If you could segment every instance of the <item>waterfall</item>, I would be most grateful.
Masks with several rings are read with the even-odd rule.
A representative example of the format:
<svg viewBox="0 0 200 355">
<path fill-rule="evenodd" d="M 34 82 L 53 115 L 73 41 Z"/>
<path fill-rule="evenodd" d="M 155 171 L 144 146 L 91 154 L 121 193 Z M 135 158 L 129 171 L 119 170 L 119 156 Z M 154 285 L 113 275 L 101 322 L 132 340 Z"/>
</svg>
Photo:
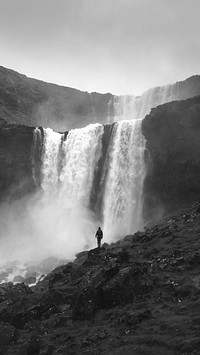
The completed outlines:
<svg viewBox="0 0 200 355">
<path fill-rule="evenodd" d="M 110 142 L 106 159 L 106 167 L 107 175 L 104 189 L 103 206 L 103 227 L 109 241 L 128 233 L 132 233 L 142 228 L 143 221 L 142 215 L 143 184 L 145 176 L 145 167 L 144 160 L 145 140 L 141 131 L 141 123 L 146 114 L 150 112 L 151 108 L 155 107 L 160 104 L 171 101 L 176 97 L 176 85 L 166 85 L 168 86 L 154 88 L 147 91 L 139 97 L 131 96 L 115 96 L 113 100 L 113 121 L 115 122 L 112 137 Z"/>
<path fill-rule="evenodd" d="M 111 106 L 112 108 L 112 100 L 111 98 L 108 102 L 107 107 L 107 117 L 106 124 L 109 125 L 112 123 Z"/>
<path fill-rule="evenodd" d="M 105 186 L 104 197 L 103 216 L 104 214 L 104 231 L 109 241 L 124 234 L 133 233 L 142 227 L 142 191 L 145 172 L 144 160 L 143 158 L 145 142 L 141 132 L 141 120 L 125 120 L 115 124 L 112 137 L 109 148 L 108 159 L 108 172 Z"/>
<path fill-rule="evenodd" d="M 145 140 L 141 131 L 141 126 L 142 120 L 138 118 L 142 111 L 148 110 L 152 97 L 140 98 L 140 103 L 137 97 L 128 95 L 130 96 L 115 96 L 113 102 L 114 120 L 115 122 L 106 158 L 106 177 L 104 185 L 103 204 L 103 228 L 109 242 L 121 236 L 129 233 L 133 233 L 142 228 L 143 221 L 142 216 L 142 207 L 143 185 L 145 174 L 144 154 L 145 146 Z M 146 101 L 146 106 L 142 101 Z"/>
<path fill-rule="evenodd" d="M 81 129 L 75 129 L 70 131 L 68 135 L 66 140 L 63 145 L 64 156 L 63 167 L 60 177 L 60 181 L 62 182 L 62 186 L 61 190 L 65 197 L 69 200 L 73 202 L 77 201 L 87 207 L 89 206 L 90 196 L 93 182 L 94 174 L 97 164 L 101 154 L 101 141 L 103 133 L 103 126 L 99 124 L 93 124 Z"/>
<path fill-rule="evenodd" d="M 32 173 L 33 179 L 36 187 L 40 185 L 40 172 L 39 174 L 40 167 L 40 165 L 38 169 L 38 164 L 36 163 L 38 159 L 38 156 L 40 159 L 41 154 L 42 136 L 41 130 L 37 127 L 36 127 L 33 132 L 33 141 L 31 151 L 31 157 Z"/>
<path fill-rule="evenodd" d="M 48 198 L 48 210 L 51 206 L 56 223 L 59 227 L 61 239 L 68 240 L 70 234 L 79 235 L 80 231 L 71 227 L 74 223 L 81 231 L 82 236 L 86 244 L 90 245 L 88 237 L 93 235 L 99 223 L 97 215 L 102 215 L 102 223 L 106 241 L 110 241 L 125 234 L 134 232 L 142 227 L 142 190 L 145 173 L 144 158 L 143 160 L 145 142 L 141 132 L 141 120 L 131 119 L 135 114 L 135 97 L 127 97 L 117 97 L 114 106 L 115 117 L 119 120 L 114 125 L 108 146 L 102 147 L 104 128 L 101 124 L 93 124 L 81 129 L 74 129 L 69 132 L 65 141 L 64 135 L 54 132 L 50 129 L 44 129 L 44 140 L 42 174 L 42 188 Z M 102 154 L 103 149 L 107 151 L 101 169 L 98 173 L 103 181 L 102 190 L 103 197 L 100 205 L 101 212 L 96 214 L 90 210 L 90 202 L 95 173 Z M 50 229 L 56 233 L 54 225 Z"/>
<path fill-rule="evenodd" d="M 140 96 L 129 95 L 119 96 L 114 96 L 113 101 L 114 111 L 112 119 L 112 122 L 117 122 L 123 120 L 143 119 L 146 115 L 150 113 L 151 109 L 157 106 L 177 99 L 177 84 L 171 84 L 165 86 L 153 88 L 146 91 Z"/>
<path fill-rule="evenodd" d="M 126 95 L 124 96 L 114 96 L 114 122 L 117 122 L 123 120 L 131 120 L 136 119 L 138 118 L 137 109 L 137 101 L 135 96 Z"/>
<path fill-rule="evenodd" d="M 97 222 L 93 213 L 90 209 L 90 200 L 92 187 L 94 176 L 101 154 L 102 147 L 101 144 L 104 127 L 99 124 L 93 124 L 84 128 L 71 130 L 67 135 L 55 132 L 50 129 L 44 129 L 44 135 L 41 172 L 42 176 L 41 186 L 43 192 L 40 196 L 39 202 L 36 211 L 37 218 L 34 216 L 37 221 L 36 226 L 38 238 L 44 241 L 46 251 L 51 255 L 71 258 L 79 251 L 96 245 L 94 236 Z"/>
<path fill-rule="evenodd" d="M 145 92 L 139 97 L 135 100 L 137 100 L 137 118 L 141 118 L 142 119 L 144 118 L 146 114 L 150 113 L 151 109 L 159 105 L 175 100 L 176 96 L 175 97 L 176 86 L 172 84 L 164 86 L 153 88 Z"/>
<path fill-rule="evenodd" d="M 63 135 L 53 131 L 52 129 L 48 128 L 44 130 L 44 143 L 43 141 L 44 147 L 43 154 L 42 175 L 42 186 L 43 190 L 54 189 L 56 189 L 58 185 L 59 179 L 59 173 L 58 175 L 59 167 L 59 156 Z"/>
<path fill-rule="evenodd" d="M 110 242 L 127 234 L 133 233 L 142 228 L 143 224 L 142 214 L 143 184 L 145 176 L 145 167 L 144 160 L 145 140 L 141 131 L 142 120 L 152 107 L 172 100 L 176 95 L 173 84 L 168 86 L 149 90 L 140 97 L 130 96 L 115 96 L 113 102 L 109 101 L 108 106 L 108 122 L 115 121 L 110 137 L 101 124 L 93 124 L 84 128 L 70 130 L 67 136 L 54 132 L 50 129 L 44 129 L 44 136 L 42 162 L 42 180 L 41 184 L 47 202 L 45 208 L 48 208 L 49 234 L 57 236 L 57 240 L 61 240 L 70 250 L 77 251 L 89 246 L 93 245 L 94 233 L 99 224 L 104 228 L 105 241 Z M 94 198 L 99 199 L 95 205 Z"/>
</svg>

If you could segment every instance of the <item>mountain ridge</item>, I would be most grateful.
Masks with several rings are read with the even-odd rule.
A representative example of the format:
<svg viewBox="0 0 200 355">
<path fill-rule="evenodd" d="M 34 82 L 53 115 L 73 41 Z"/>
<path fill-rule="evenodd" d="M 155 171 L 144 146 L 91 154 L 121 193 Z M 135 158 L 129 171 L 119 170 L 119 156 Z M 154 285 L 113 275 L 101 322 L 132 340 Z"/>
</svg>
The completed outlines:
<svg viewBox="0 0 200 355">
<path fill-rule="evenodd" d="M 48 83 L 41 80 L 30 78 L 13 70 L 0 66 L 0 119 L 10 123 L 23 124 L 31 126 L 38 126 L 49 127 L 58 131 L 64 131 L 76 128 L 80 128 L 92 123 L 100 123 L 105 124 L 112 123 L 115 118 L 115 97 L 126 97 L 126 95 L 115 96 L 110 93 L 103 94 L 95 92 L 90 93 L 73 88 L 62 86 L 52 83 Z M 159 86 L 149 89 L 139 96 L 135 96 L 135 110 L 138 111 L 137 115 L 144 117 L 146 113 L 149 113 L 151 108 L 167 101 L 186 99 L 200 94 L 200 75 L 194 75 L 189 78 L 166 86 Z"/>
</svg>

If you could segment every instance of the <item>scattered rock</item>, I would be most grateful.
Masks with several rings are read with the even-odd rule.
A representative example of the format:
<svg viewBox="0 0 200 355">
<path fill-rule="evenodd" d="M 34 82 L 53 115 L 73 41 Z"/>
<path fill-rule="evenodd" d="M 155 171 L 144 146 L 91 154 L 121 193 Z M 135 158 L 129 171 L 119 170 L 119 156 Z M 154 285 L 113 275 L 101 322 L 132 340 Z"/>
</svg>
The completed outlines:
<svg viewBox="0 0 200 355">
<path fill-rule="evenodd" d="M 162 221 L 156 226 L 150 227 L 144 232 L 139 232 L 132 236 L 127 236 L 119 243 L 113 244 L 108 247 L 96 248 L 86 252 L 78 254 L 76 261 L 58 267 L 31 288 L 24 283 L 15 284 L 7 283 L 0 285 L 0 341 L 1 345 L 0 354 L 84 354 L 152 354 L 157 353 L 162 355 L 187 353 L 197 354 L 200 319 L 200 304 L 199 300 L 200 290 L 199 268 L 200 262 L 200 241 L 199 236 L 200 214 L 193 215 L 197 205 L 193 205 Z M 37 276 L 29 275 L 31 282 Z M 190 217 L 185 222 L 183 215 Z"/>
</svg>

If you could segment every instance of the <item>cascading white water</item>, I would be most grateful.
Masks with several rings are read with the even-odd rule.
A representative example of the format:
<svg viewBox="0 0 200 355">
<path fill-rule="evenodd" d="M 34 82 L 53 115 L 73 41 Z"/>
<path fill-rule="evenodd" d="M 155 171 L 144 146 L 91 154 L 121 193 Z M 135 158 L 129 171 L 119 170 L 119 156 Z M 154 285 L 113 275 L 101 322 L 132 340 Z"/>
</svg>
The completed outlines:
<svg viewBox="0 0 200 355">
<path fill-rule="evenodd" d="M 142 194 L 143 182 L 145 174 L 145 168 L 143 156 L 144 152 L 145 140 L 141 133 L 141 120 L 127 120 L 116 123 L 114 127 L 112 139 L 110 145 L 108 159 L 108 171 L 104 195 L 104 230 L 106 237 L 109 241 L 128 233 L 132 233 L 142 227 Z"/>
<path fill-rule="evenodd" d="M 59 177 L 58 171 L 59 169 L 59 156 L 61 144 L 63 136 L 49 128 L 45 129 L 44 130 L 44 143 L 43 141 L 44 147 L 43 155 L 42 174 L 42 186 L 43 190 L 49 190 L 47 189 L 57 188 Z"/>
<path fill-rule="evenodd" d="M 151 109 L 157 106 L 171 101 L 175 99 L 175 94 L 176 86 L 172 84 L 173 85 L 168 85 L 161 87 L 153 88 L 145 92 L 139 97 L 136 98 L 137 113 L 136 118 L 144 119 L 142 118 L 144 118 L 146 114 L 150 113 Z"/>
<path fill-rule="evenodd" d="M 147 91 L 139 97 L 131 96 L 115 96 L 113 102 L 113 121 L 117 122 L 114 127 L 108 153 L 106 158 L 107 162 L 107 176 L 105 185 L 103 214 L 104 218 L 104 228 L 105 232 L 110 242 L 115 237 L 128 233 L 133 233 L 142 227 L 142 205 L 143 185 L 145 174 L 144 154 L 145 146 L 145 140 L 141 131 L 141 123 L 146 114 L 148 114 L 152 108 L 174 99 L 176 94 L 176 87 L 173 85 L 166 85 L 168 86 L 154 88 Z"/>
<path fill-rule="evenodd" d="M 33 141 L 31 151 L 31 158 L 32 170 L 32 174 L 35 185 L 36 186 L 38 186 L 38 178 L 36 169 L 36 165 L 35 163 L 36 159 L 35 155 L 37 154 L 38 148 L 39 147 L 41 146 L 42 139 L 42 135 L 41 130 L 37 127 L 36 127 L 33 132 Z"/>
<path fill-rule="evenodd" d="M 101 154 L 101 142 L 104 129 L 102 125 L 98 124 L 94 124 L 81 129 L 75 129 L 70 131 L 65 142 L 64 141 L 63 147 L 64 155 L 63 168 L 60 175 L 60 180 L 62 183 L 61 193 L 64 194 L 65 198 L 73 202 L 77 202 L 82 203 L 85 207 L 89 207 L 89 203 L 93 180 L 95 170 L 99 159 Z"/>
<path fill-rule="evenodd" d="M 37 221 L 37 226 L 39 230 L 45 230 L 43 237 L 48 236 L 47 248 L 53 247 L 53 255 L 62 255 L 66 257 L 71 257 L 78 251 L 90 246 L 91 247 L 95 245 L 94 235 L 96 227 L 96 222 L 92 212 L 89 208 L 90 198 L 95 170 L 97 166 L 101 153 L 101 140 L 104 129 L 102 125 L 98 124 L 94 124 L 81 129 L 74 129 L 69 132 L 64 142 L 64 136 L 49 129 L 44 129 L 44 144 L 42 174 L 42 183 L 43 195 L 40 204 L 40 215 Z"/>
<path fill-rule="evenodd" d="M 151 109 L 157 106 L 177 99 L 176 98 L 177 85 L 172 84 L 167 86 L 158 87 L 150 89 L 145 92 L 140 96 L 129 95 L 119 96 L 114 96 L 113 105 L 113 110 L 114 110 L 112 118 L 112 122 L 111 121 L 110 114 L 108 123 L 117 122 L 122 120 L 126 120 L 143 119 L 146 115 L 150 113 Z M 110 112 L 110 108 L 108 105 L 108 109 Z"/>
<path fill-rule="evenodd" d="M 126 95 L 124 96 L 114 96 L 114 122 L 117 122 L 123 120 L 131 120 L 136 119 L 138 118 L 137 107 L 137 101 L 135 96 Z"/>
</svg>

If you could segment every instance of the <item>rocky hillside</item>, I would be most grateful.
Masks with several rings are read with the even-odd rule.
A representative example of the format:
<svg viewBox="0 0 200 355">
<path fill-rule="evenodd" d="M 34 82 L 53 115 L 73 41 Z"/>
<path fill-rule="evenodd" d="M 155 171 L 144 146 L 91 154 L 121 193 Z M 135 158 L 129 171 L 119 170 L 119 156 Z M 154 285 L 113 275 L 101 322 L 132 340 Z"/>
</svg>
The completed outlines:
<svg viewBox="0 0 200 355">
<path fill-rule="evenodd" d="M 88 124 L 98 122 L 104 124 L 113 122 L 113 116 L 118 115 L 125 119 L 130 110 L 131 117 L 136 114 L 136 118 L 143 118 L 146 113 L 150 111 L 151 107 L 155 107 L 161 103 L 176 100 L 181 100 L 200 95 L 200 76 L 197 75 L 171 85 L 153 88 L 145 92 L 140 96 L 134 98 L 134 103 L 127 98 L 127 102 L 121 102 L 121 107 L 118 101 L 115 109 L 115 98 L 111 93 L 104 94 L 83 92 L 79 90 L 44 82 L 26 77 L 26 76 L 0 66 L 0 123 L 4 121 L 13 124 L 23 124 L 31 126 L 38 126 L 49 127 L 59 131 L 64 131 L 85 126 Z"/>
<path fill-rule="evenodd" d="M 199 324 L 200 320 L 200 278 L 199 274 L 200 256 L 200 240 L 199 236 L 200 228 L 200 203 L 196 202 L 161 220 L 159 225 L 146 228 L 145 232 L 127 236 L 123 240 L 111 245 L 104 244 L 101 250 L 95 249 L 79 253 L 75 261 L 57 268 L 34 287 L 30 288 L 23 283 L 15 285 L 8 283 L 0 286 L 0 354 L 30 355 L 49 354 L 94 354 L 125 355 L 172 355 L 187 354 L 194 355 L 199 354 L 200 340 Z"/>
<path fill-rule="evenodd" d="M 8 123 L 23 124 L 31 126 L 37 126 L 50 127 L 56 130 L 66 130 L 77 127 L 82 127 L 90 123 L 101 122 L 105 123 L 108 115 L 108 104 L 112 96 L 111 94 L 103 94 L 93 93 L 91 94 L 74 89 L 44 82 L 29 78 L 12 70 L 0 66 L 0 120 Z"/>
<path fill-rule="evenodd" d="M 164 212 L 170 211 L 188 201 L 199 197 L 200 195 L 200 106 L 200 97 L 196 97 L 188 100 L 173 102 L 159 106 L 155 109 L 152 109 L 151 113 L 144 118 L 142 126 L 143 133 L 147 141 L 146 146 L 148 151 L 146 155 L 147 170 L 147 174 L 144 185 L 145 209 L 146 218 L 154 218 L 158 217 Z"/>
</svg>

